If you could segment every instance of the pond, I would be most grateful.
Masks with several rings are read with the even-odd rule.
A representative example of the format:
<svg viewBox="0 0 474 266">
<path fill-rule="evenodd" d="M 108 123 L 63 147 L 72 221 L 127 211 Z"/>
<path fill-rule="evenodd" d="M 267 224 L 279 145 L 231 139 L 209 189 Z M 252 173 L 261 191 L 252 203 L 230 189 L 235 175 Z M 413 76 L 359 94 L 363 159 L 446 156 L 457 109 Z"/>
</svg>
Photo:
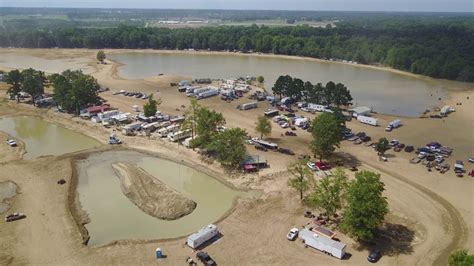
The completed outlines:
<svg viewBox="0 0 474 266">
<path fill-rule="evenodd" d="M 92 138 L 54 124 L 46 122 L 34 117 L 23 116 L 0 118 L 0 130 L 15 138 L 19 139 L 25 143 L 27 153 L 22 157 L 25 159 L 32 159 L 40 156 L 49 155 L 59 155 L 87 149 L 99 146 L 101 144 Z M 7 145 L 3 143 L 0 145 Z"/>
<path fill-rule="evenodd" d="M 91 221 L 86 227 L 90 235 L 89 245 L 103 245 L 115 240 L 134 239 L 148 240 L 155 239 L 173 238 L 187 235 L 210 223 L 215 222 L 229 211 L 237 197 L 247 197 L 256 196 L 255 192 L 243 192 L 232 189 L 208 175 L 181 164 L 133 151 L 108 151 L 102 153 L 92 154 L 88 158 L 77 162 L 78 178 L 77 190 L 82 207 L 88 214 Z M 190 214 L 175 220 L 162 220 L 148 215 L 131 202 L 121 191 L 120 182 L 112 167 L 114 162 L 127 162 L 135 164 L 197 203 L 196 209 Z"/>
<path fill-rule="evenodd" d="M 123 64 L 119 69 L 119 75 L 132 79 L 139 79 L 156 75 L 160 73 L 184 75 L 194 78 L 230 78 L 249 75 L 254 76 L 261 75 L 265 77 L 265 87 L 270 90 L 278 76 L 286 74 L 316 83 L 320 82 L 324 84 L 331 81 L 344 83 L 351 91 L 356 105 L 369 106 L 379 113 L 406 116 L 418 116 L 426 109 L 438 104 L 438 98 L 446 97 L 446 89 L 453 87 L 466 87 L 463 83 L 421 78 L 403 74 L 366 67 L 305 59 L 264 56 L 219 54 L 179 53 L 124 52 L 112 54 L 108 57 Z"/>
</svg>

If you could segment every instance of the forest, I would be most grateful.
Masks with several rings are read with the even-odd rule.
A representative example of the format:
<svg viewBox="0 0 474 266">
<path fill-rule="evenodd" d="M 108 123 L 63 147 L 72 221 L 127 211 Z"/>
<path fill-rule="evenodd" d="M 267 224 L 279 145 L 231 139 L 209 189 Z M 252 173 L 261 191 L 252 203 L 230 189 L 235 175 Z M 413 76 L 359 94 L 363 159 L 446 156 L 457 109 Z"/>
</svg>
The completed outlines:
<svg viewBox="0 0 474 266">
<path fill-rule="evenodd" d="M 469 17 L 455 17 L 437 18 L 428 16 L 396 18 L 391 16 L 370 16 L 364 19 L 357 15 L 336 24 L 336 27 L 317 28 L 303 25 L 274 27 L 260 26 L 221 26 L 173 29 L 125 25 L 103 28 L 69 26 L 53 28 L 26 27 L 11 29 L 7 27 L 0 28 L 0 47 L 49 48 L 55 47 L 64 48 L 111 48 L 140 49 L 148 48 L 155 49 L 186 49 L 226 51 L 255 52 L 302 56 L 317 58 L 352 61 L 362 64 L 382 65 L 436 78 L 474 82 L 474 25 Z"/>
</svg>

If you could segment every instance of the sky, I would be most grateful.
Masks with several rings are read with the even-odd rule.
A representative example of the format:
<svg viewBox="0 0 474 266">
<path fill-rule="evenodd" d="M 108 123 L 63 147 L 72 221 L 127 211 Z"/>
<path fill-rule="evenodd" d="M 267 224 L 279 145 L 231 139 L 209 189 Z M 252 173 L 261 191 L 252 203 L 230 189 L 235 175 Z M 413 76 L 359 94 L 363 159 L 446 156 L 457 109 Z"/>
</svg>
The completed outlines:
<svg viewBox="0 0 474 266">
<path fill-rule="evenodd" d="M 0 0 L 0 7 L 67 7 L 90 8 L 160 8 L 183 9 L 245 9 L 268 10 L 316 10 L 371 11 L 419 11 L 442 12 L 474 12 L 474 0 L 197 0 L 94 0 Z"/>
</svg>

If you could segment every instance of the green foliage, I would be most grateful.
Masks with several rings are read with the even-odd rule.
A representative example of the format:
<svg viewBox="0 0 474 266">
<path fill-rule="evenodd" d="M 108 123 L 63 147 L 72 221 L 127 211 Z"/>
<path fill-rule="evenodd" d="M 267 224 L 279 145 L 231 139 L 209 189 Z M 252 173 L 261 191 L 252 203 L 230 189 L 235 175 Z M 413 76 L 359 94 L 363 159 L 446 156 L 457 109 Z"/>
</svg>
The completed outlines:
<svg viewBox="0 0 474 266">
<path fill-rule="evenodd" d="M 363 171 L 356 173 L 356 180 L 350 184 L 347 194 L 347 207 L 344 213 L 341 225 L 342 229 L 358 240 L 369 241 L 374 239 L 375 235 L 375 231 L 378 226 L 382 224 L 385 216 L 388 212 L 388 204 L 386 198 L 381 194 L 384 190 L 384 185 L 380 180 L 380 175 L 369 171 Z"/>
<path fill-rule="evenodd" d="M 455 251 L 449 256 L 448 263 L 449 261 L 449 266 L 470 266 L 474 265 L 474 255 L 469 255 L 467 250 L 463 249 Z"/>
<path fill-rule="evenodd" d="M 33 102 L 44 94 L 44 87 L 46 82 L 46 78 L 44 74 L 44 72 L 36 70 L 29 68 L 30 69 L 23 70 L 21 73 L 21 89 L 22 91 L 31 95 L 34 101 Z"/>
<path fill-rule="evenodd" d="M 262 76 L 258 76 L 257 78 L 257 82 L 261 84 L 264 82 L 264 77 Z"/>
<path fill-rule="evenodd" d="M 75 71 L 67 70 L 59 74 L 54 74 L 49 78 L 54 88 L 54 93 L 53 97 L 56 103 L 68 112 L 79 114 L 80 110 L 88 106 L 96 104 L 100 102 L 100 99 L 97 93 L 99 86 L 96 81 L 92 76 L 84 74 L 80 71 Z"/>
<path fill-rule="evenodd" d="M 353 99 L 349 90 L 344 84 L 340 83 L 336 84 L 331 81 L 324 86 L 320 83 L 314 85 L 308 81 L 304 82 L 300 79 L 287 75 L 283 76 L 280 76 L 275 83 L 272 89 L 274 94 L 290 97 L 295 100 L 299 100 L 303 99 L 308 102 L 330 106 L 334 106 L 338 108 L 341 106 L 346 106 L 350 104 Z"/>
<path fill-rule="evenodd" d="M 9 72 L 8 72 L 5 77 L 5 82 L 10 85 L 9 89 L 7 90 L 7 94 L 9 94 L 11 99 L 17 99 L 18 102 L 19 100 L 19 94 L 21 91 L 21 86 L 22 76 L 20 71 L 18 70 L 13 70 Z"/>
<path fill-rule="evenodd" d="M 257 118 L 256 125 L 256 129 L 255 127 L 256 132 L 260 133 L 261 135 L 260 137 L 262 140 L 264 135 L 267 136 L 271 134 L 272 128 L 271 122 L 269 118 L 265 116 L 258 116 Z"/>
<path fill-rule="evenodd" d="M 230 128 L 232 129 L 227 129 L 219 133 L 213 138 L 211 143 L 209 144 L 207 148 L 215 152 L 217 156 L 217 161 L 221 163 L 224 168 L 229 170 L 233 170 L 238 168 L 243 160 L 246 153 L 246 148 L 245 141 L 247 134 L 244 129 L 238 128 Z"/>
<path fill-rule="evenodd" d="M 310 181 L 313 181 L 313 174 L 307 166 L 308 160 L 304 159 L 299 159 L 289 164 L 287 168 L 290 173 L 295 177 L 288 180 L 288 185 L 296 190 L 300 193 L 300 200 L 303 200 L 304 196 L 304 192 L 308 190 Z"/>
<path fill-rule="evenodd" d="M 312 139 L 310 148 L 314 155 L 318 155 L 321 162 L 323 158 L 332 154 L 337 147 L 338 147 L 341 140 L 342 130 L 340 123 L 334 114 L 330 113 L 323 113 L 313 120 L 311 127 Z"/>
<path fill-rule="evenodd" d="M 102 63 L 106 58 L 105 52 L 103 51 L 98 51 L 96 56 L 97 60 L 101 62 Z"/>
<path fill-rule="evenodd" d="M 224 117 L 223 117 L 222 113 L 217 112 L 204 107 L 200 107 L 196 109 L 195 115 L 196 133 L 197 137 L 192 141 L 192 145 L 194 146 L 203 148 L 208 146 L 219 132 L 218 129 L 219 126 L 223 126 L 226 122 Z"/>
<path fill-rule="evenodd" d="M 325 210 L 324 211 L 327 219 L 331 217 L 344 207 L 346 199 L 346 194 L 348 189 L 349 183 L 348 178 L 344 171 L 340 168 L 337 168 L 333 176 L 329 177 L 323 177 L 319 183 L 314 187 L 314 190 L 306 200 L 306 203 L 310 206 Z"/>
<path fill-rule="evenodd" d="M 375 149 L 379 154 L 384 155 L 386 151 L 390 149 L 389 141 L 384 137 L 382 138 L 380 138 L 376 144 Z"/>
<path fill-rule="evenodd" d="M 436 78 L 456 79 L 463 81 L 474 81 L 474 44 L 473 40 L 474 28 L 472 16 L 447 14 L 439 15 L 415 13 L 411 14 L 345 13 L 322 13 L 275 11 L 270 15 L 276 18 L 301 21 L 321 20 L 323 18 L 327 20 L 339 19 L 335 27 L 318 28 L 305 25 L 279 27 L 255 26 L 221 26 L 173 29 L 149 26 L 145 27 L 129 26 L 149 24 L 148 18 L 156 16 L 160 12 L 153 10 L 152 14 L 143 11 L 111 12 L 107 14 L 103 12 L 93 12 L 86 14 L 75 10 L 66 14 L 71 21 L 39 19 L 8 20 L 5 26 L 0 32 L 0 47 L 53 48 L 92 48 L 96 49 L 111 48 L 142 49 L 183 49 L 190 48 L 215 50 L 241 50 L 339 60 L 350 60 L 366 64 L 379 64 Z M 188 15 L 195 12 L 203 12 L 208 16 L 226 20 L 234 18 L 241 20 L 252 18 L 269 19 L 259 11 L 250 16 L 249 11 L 233 12 L 178 11 L 166 10 L 162 17 L 183 17 L 183 15 L 173 16 L 175 12 L 184 12 Z M 83 16 L 88 18 L 95 14 L 96 18 L 91 21 L 84 21 Z M 124 20 L 113 18 L 125 16 Z M 137 16 L 133 20 L 129 16 Z"/>
<path fill-rule="evenodd" d="M 157 105 L 161 103 L 153 98 L 153 94 L 151 94 L 148 99 L 148 102 L 143 106 L 144 114 L 147 117 L 153 116 L 156 114 L 157 110 Z"/>
<path fill-rule="evenodd" d="M 181 125 L 181 129 L 184 130 L 191 130 L 192 134 L 192 138 L 194 138 L 196 130 L 196 114 L 198 110 L 200 107 L 196 98 L 191 98 L 190 102 L 190 106 L 188 108 L 185 112 L 185 119 L 183 123 Z M 193 143 L 191 143 L 191 146 L 193 146 Z"/>
</svg>

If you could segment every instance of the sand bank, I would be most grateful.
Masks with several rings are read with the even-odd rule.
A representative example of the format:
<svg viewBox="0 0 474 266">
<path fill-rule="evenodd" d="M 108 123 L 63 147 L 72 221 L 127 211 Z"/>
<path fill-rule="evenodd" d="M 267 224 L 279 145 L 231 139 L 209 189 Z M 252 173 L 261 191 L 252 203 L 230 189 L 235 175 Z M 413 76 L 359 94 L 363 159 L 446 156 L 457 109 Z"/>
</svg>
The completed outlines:
<svg viewBox="0 0 474 266">
<path fill-rule="evenodd" d="M 12 198 L 16 195 L 17 191 L 17 185 L 10 181 L 6 181 L 8 182 L 1 182 L 0 185 L 0 213 L 2 213 L 6 211 L 10 208 L 10 202 Z"/>
<path fill-rule="evenodd" d="M 112 166 L 120 179 L 122 192 L 137 206 L 146 213 L 160 219 L 169 220 L 174 220 L 189 214 L 196 208 L 197 203 L 187 198 L 177 191 L 163 182 L 147 173 L 146 171 L 136 166 L 129 163 L 114 163 Z"/>
</svg>

